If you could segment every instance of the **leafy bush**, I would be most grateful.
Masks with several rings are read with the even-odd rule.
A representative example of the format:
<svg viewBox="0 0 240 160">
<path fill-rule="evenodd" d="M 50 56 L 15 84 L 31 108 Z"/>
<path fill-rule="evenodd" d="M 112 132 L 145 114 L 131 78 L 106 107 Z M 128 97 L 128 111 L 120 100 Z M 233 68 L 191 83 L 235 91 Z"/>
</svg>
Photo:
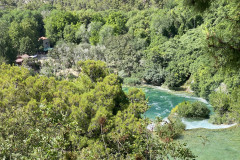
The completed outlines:
<svg viewBox="0 0 240 160">
<path fill-rule="evenodd" d="M 186 126 L 185 127 L 185 123 L 184 125 L 179 118 L 178 118 L 174 120 L 170 120 L 170 123 L 164 124 L 165 125 L 159 124 L 157 125 L 156 130 L 156 131 L 160 138 L 161 138 L 166 141 L 169 141 L 170 139 L 174 139 L 178 137 L 184 130 Z"/>
<path fill-rule="evenodd" d="M 67 35 L 67 31 L 65 28 L 65 26 L 72 24 L 76 24 L 78 20 L 76 16 L 70 12 L 65 11 L 53 10 L 50 15 L 45 19 L 44 20 L 45 26 L 44 26 L 46 31 L 46 35 L 51 41 L 51 42 L 55 44 L 58 40 L 62 39 L 64 35 L 64 28 L 65 30 L 65 38 L 67 38 L 68 39 L 66 35 Z"/>
<path fill-rule="evenodd" d="M 235 88 L 232 93 L 231 95 L 226 93 L 221 92 L 217 92 L 213 93 L 209 96 L 210 98 L 210 102 L 213 107 L 216 114 L 215 114 L 210 117 L 210 121 L 213 123 L 218 124 L 225 124 L 223 123 L 229 124 L 233 123 L 235 121 L 239 121 L 239 88 Z"/>
<path fill-rule="evenodd" d="M 80 67 L 82 72 L 91 78 L 92 81 L 95 82 L 99 80 L 99 78 L 101 79 L 106 77 L 109 73 L 109 71 L 105 63 L 101 61 L 87 60 L 85 61 L 80 61 L 78 62 L 78 66 Z"/>
<path fill-rule="evenodd" d="M 127 77 L 129 78 L 124 78 L 124 82 L 123 80 L 124 84 L 131 85 L 140 85 L 141 84 L 141 80 L 139 78 L 131 77 Z"/>
<path fill-rule="evenodd" d="M 240 121 L 240 86 L 238 86 L 238 87 L 234 89 L 231 95 L 231 104 L 230 106 L 231 116 L 235 118 L 235 121 L 239 123 Z"/>
<path fill-rule="evenodd" d="M 171 114 L 176 113 L 177 113 L 178 109 L 178 105 L 176 106 L 171 110 Z"/>
<path fill-rule="evenodd" d="M 208 107 L 204 103 L 197 101 L 192 103 L 187 101 L 183 102 L 177 105 L 178 107 L 177 113 L 181 116 L 183 117 L 192 118 L 208 118 L 209 116 L 210 111 Z"/>
<path fill-rule="evenodd" d="M 210 120 L 209 121 L 214 124 L 232 124 L 234 119 L 230 116 L 230 114 L 219 115 L 218 113 L 215 114 L 210 116 Z"/>
<path fill-rule="evenodd" d="M 110 13 L 107 19 L 106 24 L 113 26 L 114 32 L 114 33 L 118 35 L 124 33 L 126 29 L 126 26 L 125 25 L 127 21 L 127 17 L 121 12 L 113 12 L 111 13 Z"/>
<path fill-rule="evenodd" d="M 144 76 L 144 80 L 148 83 L 150 83 L 156 85 L 160 85 L 164 83 L 166 74 L 164 69 L 160 69 L 156 70 L 152 69 L 149 69 L 145 71 Z"/>
<path fill-rule="evenodd" d="M 220 93 L 216 92 L 217 93 L 212 93 L 210 96 L 210 103 L 213 107 L 215 112 L 219 114 L 219 115 L 223 115 L 227 112 L 229 111 L 230 107 L 230 96 L 224 93 Z"/>
</svg>

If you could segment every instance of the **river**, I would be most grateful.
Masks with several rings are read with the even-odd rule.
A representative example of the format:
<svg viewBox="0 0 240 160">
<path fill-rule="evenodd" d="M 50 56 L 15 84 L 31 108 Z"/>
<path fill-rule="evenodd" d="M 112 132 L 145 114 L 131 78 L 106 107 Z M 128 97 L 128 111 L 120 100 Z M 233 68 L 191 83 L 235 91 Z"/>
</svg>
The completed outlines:
<svg viewBox="0 0 240 160">
<path fill-rule="evenodd" d="M 192 96 L 185 93 L 171 92 L 173 91 L 163 89 L 159 87 L 141 87 L 141 89 L 145 92 L 146 96 L 148 99 L 150 107 L 143 115 L 143 116 L 153 120 L 157 117 L 159 117 L 166 118 L 170 113 L 172 108 L 173 108 L 178 104 L 184 101 L 192 101 L 190 102 L 196 101 L 200 101 L 204 103 L 208 106 L 211 111 L 210 115 L 211 114 L 213 114 L 213 109 L 209 103 L 205 99 L 197 97 Z M 208 119 L 200 119 L 202 120 L 190 119 L 182 118 L 182 122 L 186 125 L 186 129 L 204 128 L 211 129 L 217 129 L 226 128 L 230 127 L 234 125 L 214 125 L 208 122 Z M 128 88 L 126 87 L 122 89 L 127 92 Z"/>
</svg>

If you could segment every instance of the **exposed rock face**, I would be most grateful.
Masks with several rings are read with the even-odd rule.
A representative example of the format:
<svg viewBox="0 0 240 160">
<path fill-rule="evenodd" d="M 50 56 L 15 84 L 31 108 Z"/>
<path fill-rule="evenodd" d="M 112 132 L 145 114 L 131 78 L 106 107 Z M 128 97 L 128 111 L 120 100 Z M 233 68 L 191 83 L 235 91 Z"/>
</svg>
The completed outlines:
<svg viewBox="0 0 240 160">
<path fill-rule="evenodd" d="M 228 92 L 227 85 L 226 84 L 222 82 L 219 86 L 219 87 L 214 90 L 217 92 L 229 93 Z"/>
</svg>

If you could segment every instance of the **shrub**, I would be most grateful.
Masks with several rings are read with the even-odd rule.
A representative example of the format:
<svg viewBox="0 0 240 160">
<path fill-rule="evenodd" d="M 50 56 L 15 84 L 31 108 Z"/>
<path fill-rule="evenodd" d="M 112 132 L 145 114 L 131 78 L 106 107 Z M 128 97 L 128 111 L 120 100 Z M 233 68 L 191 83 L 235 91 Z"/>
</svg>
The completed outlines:
<svg viewBox="0 0 240 160">
<path fill-rule="evenodd" d="M 223 123 L 222 118 L 219 114 L 214 114 L 213 116 L 212 114 L 209 121 L 214 124 L 222 124 Z"/>
<path fill-rule="evenodd" d="M 166 74 L 165 71 L 166 70 L 159 68 L 161 69 L 147 69 L 144 73 L 144 80 L 148 83 L 150 83 L 156 85 L 162 85 L 164 83 Z"/>
<path fill-rule="evenodd" d="M 171 114 L 176 113 L 178 110 L 178 105 L 177 105 L 171 110 Z"/>
<path fill-rule="evenodd" d="M 179 118 L 178 118 L 174 120 L 170 120 L 170 122 L 166 124 L 162 125 L 163 124 L 158 124 L 156 128 L 156 131 L 160 138 L 161 138 L 166 141 L 168 141 L 168 140 L 177 138 L 184 130 L 186 126 L 185 126 L 184 122 L 183 124 Z"/>
<path fill-rule="evenodd" d="M 187 101 L 183 102 L 179 104 L 178 103 L 178 108 L 177 112 L 180 116 L 190 118 L 208 118 L 209 116 L 210 111 L 208 107 L 204 103 L 197 101 L 192 103 Z"/>
<path fill-rule="evenodd" d="M 214 114 L 210 116 L 210 120 L 209 121 L 214 124 L 231 124 L 236 120 L 228 114 L 221 115 L 217 113 L 215 114 Z"/>
<path fill-rule="evenodd" d="M 141 80 L 139 78 L 131 77 L 127 77 L 129 78 L 124 78 L 124 84 L 131 85 L 135 85 L 133 86 L 137 85 L 140 85 L 141 84 Z"/>
<path fill-rule="evenodd" d="M 228 111 L 229 113 L 230 107 L 230 95 L 220 92 L 216 92 L 212 93 L 209 97 L 210 99 L 210 103 L 213 107 L 215 112 L 219 114 L 221 116 L 227 113 Z"/>
<path fill-rule="evenodd" d="M 82 72 L 91 78 L 93 82 L 97 82 L 98 80 L 106 77 L 109 73 L 109 71 L 105 63 L 101 61 L 87 60 L 85 61 L 80 61 L 78 62 L 78 66 L 80 67 Z"/>
</svg>

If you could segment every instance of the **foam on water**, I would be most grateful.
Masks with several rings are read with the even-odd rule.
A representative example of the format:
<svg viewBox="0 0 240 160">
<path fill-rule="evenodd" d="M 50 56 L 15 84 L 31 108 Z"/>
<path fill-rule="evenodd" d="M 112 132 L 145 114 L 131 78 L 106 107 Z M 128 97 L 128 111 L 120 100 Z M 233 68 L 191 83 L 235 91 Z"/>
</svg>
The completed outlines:
<svg viewBox="0 0 240 160">
<path fill-rule="evenodd" d="M 203 120 L 193 120 L 195 121 L 188 119 L 182 118 L 182 122 L 186 125 L 186 130 L 201 128 L 210 129 L 220 129 L 229 128 L 234 126 L 238 124 L 236 123 L 229 125 L 220 124 L 222 125 L 216 125 L 209 123 L 207 119 Z M 155 127 L 155 123 L 152 123 L 147 126 L 147 128 L 148 130 L 153 131 Z M 163 122 L 161 122 L 161 125 L 166 125 L 164 124 L 169 123 L 169 121 L 166 117 L 165 119 L 164 117 Z"/>
<path fill-rule="evenodd" d="M 157 102 L 152 102 L 154 103 L 149 103 L 149 105 L 159 106 L 157 105 L 162 104 L 162 103 Z"/>
<path fill-rule="evenodd" d="M 223 124 L 219 125 L 215 125 L 208 122 L 208 119 L 200 120 L 194 120 L 183 118 L 182 117 L 182 122 L 186 125 L 186 129 L 194 129 L 198 128 L 213 129 L 219 129 L 228 128 L 233 126 L 237 124 L 225 125 Z"/>
<path fill-rule="evenodd" d="M 170 101 L 167 102 L 170 104 L 171 108 L 175 107 L 174 106 L 172 102 Z"/>
<path fill-rule="evenodd" d="M 190 96 L 183 93 L 181 94 L 175 94 L 173 95 L 180 96 L 185 98 L 194 99 L 200 101 L 204 103 L 209 104 L 207 101 L 207 100 L 204 99 L 199 97 Z M 166 91 L 170 93 L 175 93 L 173 91 L 162 87 L 157 86 L 155 87 L 156 86 L 152 87 L 162 91 Z"/>
<path fill-rule="evenodd" d="M 175 94 L 176 96 L 180 96 L 185 98 L 194 99 L 198 101 L 200 101 L 206 104 L 209 104 L 208 101 L 202 98 L 198 97 L 191 96 L 184 94 Z"/>
<path fill-rule="evenodd" d="M 171 90 L 158 86 L 155 86 L 153 87 L 163 91 L 172 92 Z"/>
</svg>

